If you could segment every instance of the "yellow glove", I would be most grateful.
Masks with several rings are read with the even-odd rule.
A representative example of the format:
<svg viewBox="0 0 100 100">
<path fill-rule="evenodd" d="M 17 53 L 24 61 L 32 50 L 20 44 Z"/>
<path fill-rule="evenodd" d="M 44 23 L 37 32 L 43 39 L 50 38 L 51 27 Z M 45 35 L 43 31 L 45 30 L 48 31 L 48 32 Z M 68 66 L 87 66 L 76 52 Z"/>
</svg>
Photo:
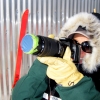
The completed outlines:
<svg viewBox="0 0 100 100">
<path fill-rule="evenodd" d="M 49 34 L 48 37 L 54 39 L 55 35 L 53 34 Z"/>
<path fill-rule="evenodd" d="M 59 84 L 60 84 L 65 87 L 68 86 L 72 86 L 78 83 L 83 77 L 83 75 L 79 72 L 78 71 L 75 65 L 72 61 L 71 56 L 71 52 L 68 46 L 66 50 L 66 51 L 63 57 L 64 58 L 50 57 L 38 57 L 38 60 L 43 63 L 48 65 L 47 72 L 47 76 L 52 79 L 55 80 L 56 83 Z"/>
</svg>

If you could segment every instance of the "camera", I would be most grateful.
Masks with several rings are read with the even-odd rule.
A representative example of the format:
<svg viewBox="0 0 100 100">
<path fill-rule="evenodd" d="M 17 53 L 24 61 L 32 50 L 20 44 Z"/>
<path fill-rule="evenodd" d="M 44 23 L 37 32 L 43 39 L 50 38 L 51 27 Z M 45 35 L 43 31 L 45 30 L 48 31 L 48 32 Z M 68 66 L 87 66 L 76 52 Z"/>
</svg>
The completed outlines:
<svg viewBox="0 0 100 100">
<path fill-rule="evenodd" d="M 63 38 L 65 37 L 58 39 L 60 40 L 56 40 L 48 37 L 38 35 L 36 36 L 32 34 L 26 34 L 23 38 L 21 42 L 21 48 L 24 53 L 29 54 L 30 54 L 42 57 L 49 56 L 59 57 L 63 57 L 64 54 L 67 46 L 70 48 L 71 52 L 71 58 L 72 58 L 74 63 L 79 63 L 80 55 L 80 48 L 78 44 L 76 44 L 74 40 L 67 38 Z"/>
</svg>

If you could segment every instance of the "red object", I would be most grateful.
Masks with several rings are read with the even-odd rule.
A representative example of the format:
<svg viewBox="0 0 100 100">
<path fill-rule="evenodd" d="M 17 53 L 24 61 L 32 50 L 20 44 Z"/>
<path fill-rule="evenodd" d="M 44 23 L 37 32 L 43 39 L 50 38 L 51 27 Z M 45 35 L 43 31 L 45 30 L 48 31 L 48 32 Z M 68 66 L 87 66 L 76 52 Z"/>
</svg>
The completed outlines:
<svg viewBox="0 0 100 100">
<path fill-rule="evenodd" d="M 21 64 L 22 58 L 22 53 L 23 55 L 20 45 L 22 39 L 26 33 L 27 24 L 28 22 L 28 18 L 29 10 L 28 9 L 26 10 L 25 11 L 22 16 L 21 23 L 20 33 L 19 40 L 18 48 L 16 62 L 15 73 L 13 85 L 13 87 L 12 85 L 13 89 L 19 79 L 20 77 Z"/>
</svg>

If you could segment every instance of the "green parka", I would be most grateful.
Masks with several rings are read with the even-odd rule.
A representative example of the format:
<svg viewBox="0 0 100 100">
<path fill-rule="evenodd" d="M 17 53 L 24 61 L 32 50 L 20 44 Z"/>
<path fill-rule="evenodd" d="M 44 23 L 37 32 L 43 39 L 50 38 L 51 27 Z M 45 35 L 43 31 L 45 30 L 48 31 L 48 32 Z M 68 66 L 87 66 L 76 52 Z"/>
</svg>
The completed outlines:
<svg viewBox="0 0 100 100">
<path fill-rule="evenodd" d="M 12 100 L 42 100 L 44 92 L 46 91 L 48 84 L 48 77 L 46 76 L 46 72 L 47 66 L 41 63 L 37 60 L 35 60 L 29 71 L 27 75 L 23 76 L 17 83 L 12 92 Z M 84 76 L 84 78 L 77 84 L 71 87 L 64 87 L 57 85 L 56 87 L 56 91 L 57 91 L 59 95 L 62 100 L 100 100 L 100 94 L 95 88 L 94 83 L 93 83 L 91 78 Z"/>
</svg>

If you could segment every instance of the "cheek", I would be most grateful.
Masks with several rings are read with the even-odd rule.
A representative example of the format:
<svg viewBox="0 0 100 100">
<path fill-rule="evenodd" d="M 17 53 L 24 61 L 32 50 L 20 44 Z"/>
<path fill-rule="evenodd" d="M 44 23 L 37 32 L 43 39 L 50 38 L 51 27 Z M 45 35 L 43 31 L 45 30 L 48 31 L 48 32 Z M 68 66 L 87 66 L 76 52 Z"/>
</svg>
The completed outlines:
<svg viewBox="0 0 100 100">
<path fill-rule="evenodd" d="M 86 54 L 82 49 L 81 52 L 80 58 L 83 58 Z"/>
</svg>

